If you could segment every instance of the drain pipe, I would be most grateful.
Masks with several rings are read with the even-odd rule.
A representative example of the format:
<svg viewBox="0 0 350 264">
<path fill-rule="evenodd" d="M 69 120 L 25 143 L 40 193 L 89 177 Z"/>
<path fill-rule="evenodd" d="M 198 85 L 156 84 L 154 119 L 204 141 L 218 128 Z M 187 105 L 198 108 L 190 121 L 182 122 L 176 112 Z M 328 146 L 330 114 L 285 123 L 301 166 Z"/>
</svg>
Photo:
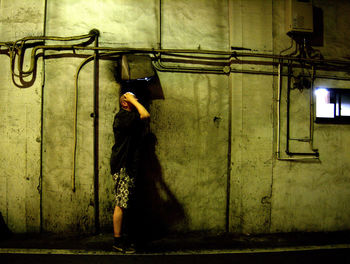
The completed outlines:
<svg viewBox="0 0 350 264">
<path fill-rule="evenodd" d="M 44 98 L 45 76 L 45 52 L 43 49 L 42 70 L 41 91 L 41 107 L 40 138 L 40 169 L 39 182 L 37 187 L 40 197 L 39 207 L 39 211 L 40 233 L 44 232 L 43 231 L 43 197 L 42 193 L 43 187 L 43 154 L 44 150 L 43 148 L 44 126 Z M 43 32 L 43 36 L 46 36 L 47 14 L 47 0 L 45 0 L 44 3 L 44 11 Z M 44 42 L 45 44 L 45 39 Z"/>
<path fill-rule="evenodd" d="M 158 24 L 158 48 L 161 49 L 162 49 L 162 11 L 161 13 L 162 9 L 162 0 L 159 0 L 159 5 L 158 9 L 159 7 L 158 17 L 159 15 L 158 19 L 159 23 Z"/>
<path fill-rule="evenodd" d="M 281 96 L 282 78 L 282 70 L 283 60 L 280 60 L 279 64 L 278 65 L 278 82 L 277 101 L 277 159 L 280 159 L 280 100 Z"/>
<path fill-rule="evenodd" d="M 229 95 L 228 100 L 229 102 L 228 120 L 228 145 L 227 152 L 228 150 L 227 159 L 227 170 L 226 203 L 226 216 L 225 229 L 226 233 L 230 233 L 230 208 L 231 202 L 230 204 L 231 194 L 231 183 L 232 161 L 232 154 L 231 156 L 232 148 L 232 103 L 233 97 L 232 93 L 233 85 L 232 74 L 229 68 L 228 75 L 228 83 Z M 232 7 L 231 5 L 232 1 L 228 0 L 228 7 L 229 29 L 229 47 L 233 46 L 232 45 L 232 41 L 233 21 Z"/>
<path fill-rule="evenodd" d="M 292 67 L 290 63 L 288 63 L 288 67 L 287 86 L 287 95 L 286 102 L 287 106 L 286 109 L 286 121 L 287 125 L 286 132 L 286 153 L 289 154 L 289 147 L 290 129 L 290 89 L 291 81 Z"/>
<path fill-rule="evenodd" d="M 315 67 L 313 64 L 312 68 L 311 79 L 310 98 L 310 132 L 309 136 L 310 140 L 310 146 L 311 150 L 318 153 L 318 149 L 315 149 L 313 144 L 314 136 L 314 89 L 315 71 Z"/>
<path fill-rule="evenodd" d="M 94 124 L 94 207 L 95 229 L 95 233 L 100 233 L 99 208 L 99 54 L 97 48 L 94 53 L 94 110 L 93 114 Z M 98 47 L 98 43 L 99 31 L 94 28 L 94 33 L 96 34 L 95 41 L 95 47 Z"/>
</svg>

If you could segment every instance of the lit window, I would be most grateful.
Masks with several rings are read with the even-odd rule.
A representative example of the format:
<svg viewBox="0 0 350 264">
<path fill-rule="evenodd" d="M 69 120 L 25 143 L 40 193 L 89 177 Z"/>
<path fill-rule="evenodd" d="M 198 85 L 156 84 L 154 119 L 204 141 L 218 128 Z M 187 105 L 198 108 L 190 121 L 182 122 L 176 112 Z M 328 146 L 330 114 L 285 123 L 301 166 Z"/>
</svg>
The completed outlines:
<svg viewBox="0 0 350 264">
<path fill-rule="evenodd" d="M 316 106 L 316 123 L 350 123 L 350 89 L 346 89 L 322 88 L 320 87 L 315 90 Z"/>
</svg>

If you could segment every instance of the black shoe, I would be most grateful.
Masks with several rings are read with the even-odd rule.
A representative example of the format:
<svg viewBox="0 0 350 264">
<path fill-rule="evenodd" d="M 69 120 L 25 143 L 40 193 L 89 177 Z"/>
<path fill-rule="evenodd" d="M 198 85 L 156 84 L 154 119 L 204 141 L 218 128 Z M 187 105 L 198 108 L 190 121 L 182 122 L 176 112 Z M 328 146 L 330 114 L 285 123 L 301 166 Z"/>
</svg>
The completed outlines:
<svg viewBox="0 0 350 264">
<path fill-rule="evenodd" d="M 132 254 L 136 252 L 135 248 L 130 244 L 128 243 L 123 239 L 115 239 L 113 246 L 113 249 L 119 252 L 126 254 Z"/>
</svg>

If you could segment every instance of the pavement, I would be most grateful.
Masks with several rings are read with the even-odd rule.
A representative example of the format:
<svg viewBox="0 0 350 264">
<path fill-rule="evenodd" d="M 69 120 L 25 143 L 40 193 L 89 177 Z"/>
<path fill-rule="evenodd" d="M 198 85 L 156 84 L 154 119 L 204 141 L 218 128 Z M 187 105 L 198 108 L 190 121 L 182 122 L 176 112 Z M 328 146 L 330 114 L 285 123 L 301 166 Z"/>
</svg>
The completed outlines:
<svg viewBox="0 0 350 264">
<path fill-rule="evenodd" d="M 139 241 L 137 253 L 132 255 L 121 254 L 112 250 L 113 237 L 111 233 L 103 234 L 78 236 L 70 235 L 62 236 L 55 234 L 18 234 L 0 238 L 0 263 L 85 263 L 164 263 L 168 264 L 177 263 L 276 263 L 350 263 L 350 232 L 331 232 L 327 233 L 291 233 L 256 235 L 214 234 L 202 234 L 196 233 L 167 235 L 167 237 L 155 239 L 151 241 Z"/>
</svg>

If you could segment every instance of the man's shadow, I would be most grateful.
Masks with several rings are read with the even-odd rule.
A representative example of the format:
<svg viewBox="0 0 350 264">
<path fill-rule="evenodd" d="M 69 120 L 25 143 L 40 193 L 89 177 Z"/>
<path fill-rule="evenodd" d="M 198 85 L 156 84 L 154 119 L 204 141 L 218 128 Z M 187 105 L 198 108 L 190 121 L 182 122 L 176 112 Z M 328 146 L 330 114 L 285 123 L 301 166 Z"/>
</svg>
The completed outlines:
<svg viewBox="0 0 350 264">
<path fill-rule="evenodd" d="M 162 168 L 156 153 L 156 148 L 157 140 L 156 135 L 149 130 L 145 135 L 144 140 L 144 147 L 141 155 L 142 159 L 140 170 L 136 183 L 136 192 L 135 199 L 132 206 L 126 213 L 123 227 L 129 235 L 136 241 L 142 243 L 146 243 L 156 239 L 161 239 L 176 229 L 176 225 L 186 229 L 186 217 L 184 209 L 175 196 L 164 181 L 162 172 Z M 157 76 L 150 80 L 140 80 L 122 84 L 121 94 L 127 91 L 133 92 L 141 103 L 149 110 L 149 103 L 154 99 L 163 99 L 159 97 L 163 92 L 159 92 L 160 86 L 159 80 Z M 154 88 L 159 89 L 156 93 L 157 98 L 154 98 Z"/>
<path fill-rule="evenodd" d="M 150 240 L 159 239 L 165 236 L 170 232 L 174 230 L 174 227 L 185 223 L 186 219 L 184 210 L 182 206 L 178 201 L 167 185 L 164 181 L 162 175 L 162 169 L 155 152 L 155 148 L 157 141 L 156 137 L 153 133 L 149 133 L 146 137 L 145 143 L 145 154 L 142 166 L 142 170 L 137 181 L 135 208 L 134 215 L 132 223 L 134 232 L 133 236 L 138 240 Z"/>
</svg>

